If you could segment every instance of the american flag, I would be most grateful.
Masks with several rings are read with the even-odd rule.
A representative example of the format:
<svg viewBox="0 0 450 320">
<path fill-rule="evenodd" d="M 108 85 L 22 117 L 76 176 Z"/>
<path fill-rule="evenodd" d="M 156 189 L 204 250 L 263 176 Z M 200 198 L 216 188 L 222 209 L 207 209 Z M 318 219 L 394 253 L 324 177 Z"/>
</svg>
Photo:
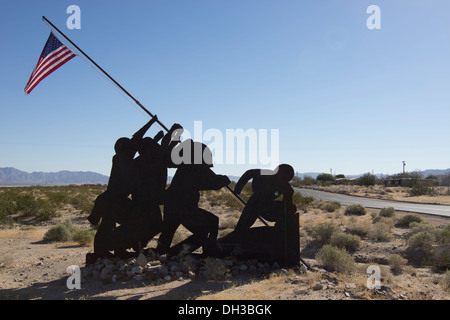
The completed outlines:
<svg viewBox="0 0 450 320">
<path fill-rule="evenodd" d="M 71 59 L 76 56 L 75 54 L 56 38 L 52 32 L 51 32 L 38 61 L 36 66 L 33 71 L 27 84 L 24 90 L 26 94 L 29 94 L 40 81 Z"/>
</svg>

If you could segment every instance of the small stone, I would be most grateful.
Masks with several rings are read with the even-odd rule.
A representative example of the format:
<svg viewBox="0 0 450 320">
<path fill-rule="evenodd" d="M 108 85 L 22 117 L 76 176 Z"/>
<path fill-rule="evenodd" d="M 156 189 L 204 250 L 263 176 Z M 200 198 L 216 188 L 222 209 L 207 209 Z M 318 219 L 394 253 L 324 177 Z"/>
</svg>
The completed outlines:
<svg viewBox="0 0 450 320">
<path fill-rule="evenodd" d="M 172 280 L 172 277 L 169 275 L 168 275 L 164 277 L 164 280 L 167 281 L 167 282 Z"/>
<path fill-rule="evenodd" d="M 313 288 L 314 291 L 318 291 L 323 289 L 323 285 L 321 284 L 316 284 Z"/>
<path fill-rule="evenodd" d="M 228 267 L 232 267 L 233 265 L 233 261 L 229 259 L 223 259 L 222 261 L 225 266 Z"/>
<path fill-rule="evenodd" d="M 280 269 L 280 267 L 278 263 L 276 261 L 272 266 L 272 270 L 276 270 Z"/>
<path fill-rule="evenodd" d="M 246 264 L 242 264 L 240 267 L 240 271 L 247 271 L 248 270 L 248 266 Z"/>
<path fill-rule="evenodd" d="M 105 280 L 107 280 L 111 278 L 112 274 L 112 273 L 109 269 L 105 268 L 104 267 L 100 273 L 100 279 Z"/>
<path fill-rule="evenodd" d="M 131 271 L 136 274 L 138 274 L 138 275 L 143 273 L 144 270 L 143 267 L 139 266 L 136 266 L 132 268 Z"/>
<path fill-rule="evenodd" d="M 132 278 L 137 281 L 142 281 L 143 279 L 144 278 L 140 275 L 136 275 Z"/>
<path fill-rule="evenodd" d="M 301 274 L 305 274 L 307 270 L 307 267 L 303 264 L 301 265 L 299 270 Z"/>
<path fill-rule="evenodd" d="M 144 254 L 142 253 L 140 253 L 136 260 L 136 264 L 141 267 L 143 267 L 147 264 L 147 260 Z"/>
</svg>

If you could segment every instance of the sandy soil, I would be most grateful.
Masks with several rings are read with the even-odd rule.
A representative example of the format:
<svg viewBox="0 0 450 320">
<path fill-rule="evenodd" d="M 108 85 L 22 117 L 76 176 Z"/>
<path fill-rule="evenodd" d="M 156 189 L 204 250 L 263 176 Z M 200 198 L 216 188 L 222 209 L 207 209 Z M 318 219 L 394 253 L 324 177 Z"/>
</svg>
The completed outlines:
<svg viewBox="0 0 450 320">
<path fill-rule="evenodd" d="M 85 255 L 93 249 L 73 243 L 44 243 L 42 239 L 44 234 L 52 225 L 70 218 L 73 224 L 85 228 L 89 227 L 84 215 L 71 211 L 47 224 L 40 223 L 33 226 L 19 225 L 12 229 L 0 229 L 0 299 L 116 299 L 120 300 L 135 299 L 206 299 L 245 300 L 258 299 L 271 300 L 280 299 L 284 300 L 371 299 L 431 299 L 448 300 L 450 296 L 440 285 L 443 275 L 424 268 L 409 267 L 399 275 L 394 275 L 386 264 L 388 254 L 401 253 L 404 248 L 404 230 L 394 229 L 395 240 L 387 243 L 373 243 L 363 240 L 362 248 L 354 255 L 359 265 L 358 272 L 350 274 L 340 274 L 327 272 L 321 268 L 314 259 L 314 253 L 318 250 L 311 243 L 309 236 L 301 236 L 302 256 L 314 269 L 301 274 L 298 269 L 278 270 L 263 278 L 257 275 L 241 274 L 222 281 L 210 281 L 200 278 L 182 278 L 168 282 L 156 284 L 152 282 L 135 280 L 112 282 L 106 282 L 83 276 L 80 289 L 68 289 L 66 283 L 69 276 L 66 271 L 70 265 L 78 265 L 82 270 L 85 266 Z M 307 225 L 309 220 L 317 222 L 331 220 L 345 225 L 347 217 L 339 213 L 325 214 L 314 209 L 300 215 L 301 226 Z M 377 264 L 381 267 L 382 286 L 381 290 L 369 290 L 366 285 L 368 275 L 365 271 L 370 264 Z M 437 226 L 449 224 L 449 219 L 426 216 L 425 220 Z"/>
</svg>

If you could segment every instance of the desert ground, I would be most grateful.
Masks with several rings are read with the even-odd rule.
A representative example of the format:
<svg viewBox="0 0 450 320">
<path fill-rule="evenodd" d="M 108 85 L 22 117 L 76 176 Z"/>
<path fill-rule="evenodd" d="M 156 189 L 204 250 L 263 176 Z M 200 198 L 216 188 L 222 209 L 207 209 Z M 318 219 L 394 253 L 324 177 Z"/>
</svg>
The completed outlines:
<svg viewBox="0 0 450 320">
<path fill-rule="evenodd" d="M 42 240 L 50 228 L 69 220 L 73 226 L 85 230 L 93 229 L 86 219 L 88 213 L 66 203 L 59 207 L 55 216 L 50 219 L 40 219 L 16 214 L 13 223 L 0 228 L 0 299 L 23 300 L 93 300 L 97 299 L 120 300 L 342 300 L 450 300 L 449 273 L 417 258 L 411 252 L 408 242 L 413 231 L 411 227 L 398 227 L 393 221 L 409 214 L 405 212 L 396 212 L 388 228 L 389 236 L 381 240 L 371 235 L 377 218 L 380 222 L 380 210 L 367 209 L 366 213 L 360 216 L 346 215 L 346 207 L 341 206 L 332 210 L 320 203 L 313 203 L 300 209 L 300 239 L 301 255 L 311 268 L 307 270 L 301 265 L 291 268 L 281 268 L 274 265 L 266 266 L 265 272 L 258 272 L 264 267 L 261 261 L 238 261 L 232 257 L 212 260 L 213 268 L 225 267 L 221 273 L 208 273 L 208 261 L 197 258 L 196 264 L 202 266 L 189 272 L 181 267 L 186 261 L 170 259 L 152 254 L 144 256 L 145 260 L 136 274 L 118 274 L 118 266 L 129 271 L 138 265 L 136 259 L 103 261 L 93 266 L 86 266 L 85 259 L 87 253 L 93 250 L 92 243 L 80 243 L 75 241 L 49 242 Z M 324 243 L 319 241 L 317 225 L 331 223 L 347 234 L 358 226 L 363 229 L 357 249 L 350 252 L 355 267 L 349 271 L 331 270 L 316 258 Z M 232 230 L 242 210 L 241 204 L 230 198 L 227 190 L 203 193 L 200 206 L 216 214 L 220 219 L 220 236 Z M 421 224 L 437 232 L 449 225 L 450 221 L 446 218 L 423 215 Z M 73 264 L 81 269 L 81 289 L 69 289 L 67 283 L 69 276 L 66 269 Z M 368 280 L 371 274 L 366 271 L 371 264 L 380 268 L 380 287 L 368 288 Z M 143 272 L 142 270 L 167 270 L 161 277 Z M 178 241 L 190 233 L 181 227 L 177 233 Z M 434 202 L 450 203 L 450 195 L 441 199 L 436 198 Z M 391 259 L 394 254 L 406 259 L 396 263 Z M 359 189 L 358 193 L 365 197 L 370 193 Z M 147 247 L 154 248 L 157 237 Z M 101 272 L 110 265 L 111 273 Z M 39 190 L 33 190 L 34 196 L 39 197 Z M 416 201 L 429 201 L 425 199 L 412 199 Z M 397 196 L 388 192 L 396 200 Z M 439 244 L 435 242 L 431 245 L 435 247 Z"/>
</svg>

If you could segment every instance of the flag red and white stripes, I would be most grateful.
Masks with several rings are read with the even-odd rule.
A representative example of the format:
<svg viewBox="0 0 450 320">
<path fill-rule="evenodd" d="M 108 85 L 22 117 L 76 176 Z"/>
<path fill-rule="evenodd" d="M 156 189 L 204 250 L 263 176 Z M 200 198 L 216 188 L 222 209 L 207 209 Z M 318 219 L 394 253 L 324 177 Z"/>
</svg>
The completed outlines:
<svg viewBox="0 0 450 320">
<path fill-rule="evenodd" d="M 51 33 L 48 39 L 40 56 L 36 66 L 33 71 L 24 90 L 26 94 L 29 94 L 40 81 L 71 59 L 76 56 L 73 52 L 62 43 Z"/>
</svg>

